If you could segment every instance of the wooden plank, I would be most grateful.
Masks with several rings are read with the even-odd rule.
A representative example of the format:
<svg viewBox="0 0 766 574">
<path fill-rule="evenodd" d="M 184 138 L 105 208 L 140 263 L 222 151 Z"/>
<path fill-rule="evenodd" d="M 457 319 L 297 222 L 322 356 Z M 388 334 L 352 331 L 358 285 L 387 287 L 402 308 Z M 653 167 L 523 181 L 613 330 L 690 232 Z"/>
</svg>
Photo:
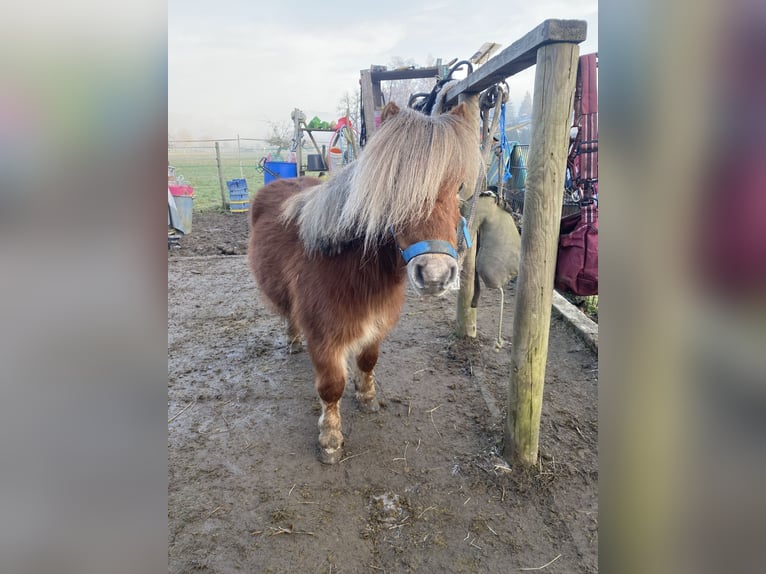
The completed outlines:
<svg viewBox="0 0 766 574">
<path fill-rule="evenodd" d="M 362 94 L 362 102 L 365 111 L 364 118 L 368 139 L 375 131 L 374 116 L 375 110 L 383 108 L 383 99 L 380 81 L 390 81 L 423 78 L 440 78 L 445 72 L 445 66 L 435 66 L 422 68 L 395 70 L 360 70 L 361 77 L 360 82 Z"/>
<path fill-rule="evenodd" d="M 464 92 L 471 93 L 478 93 L 499 82 L 535 64 L 539 47 L 554 43 L 580 43 L 586 39 L 587 31 L 587 23 L 582 20 L 562 20 L 550 19 L 544 21 L 534 29 L 499 53 L 451 89 L 446 96 L 446 103 L 450 105 L 457 103 L 458 95 Z"/>
<path fill-rule="evenodd" d="M 537 54 L 532 119 L 532 133 L 528 159 L 520 260 L 513 320 L 513 340 L 511 354 L 511 382 L 508 395 L 508 413 L 505 425 L 504 456 L 524 466 L 531 466 L 537 463 L 544 380 L 548 346 L 553 288 L 569 134 L 569 118 L 572 110 L 579 51 L 577 44 L 560 42 L 541 47 Z"/>
<path fill-rule="evenodd" d="M 423 68 L 405 69 L 399 70 L 371 71 L 371 80 L 375 82 L 408 79 L 431 78 L 435 79 L 441 76 L 441 67 L 425 67 Z"/>
<path fill-rule="evenodd" d="M 382 109 L 384 106 L 384 101 L 380 82 L 373 79 L 372 81 L 373 101 L 376 109 Z"/>
<path fill-rule="evenodd" d="M 552 300 L 553 312 L 564 318 L 564 319 L 574 333 L 598 356 L 598 325 L 579 309 L 556 291 L 554 291 Z"/>
<path fill-rule="evenodd" d="M 373 134 L 375 130 L 375 105 L 373 93 L 373 88 L 370 70 L 360 70 L 361 77 L 360 79 L 362 102 L 364 110 L 364 121 L 366 129 L 366 137 L 369 139 Z"/>
</svg>

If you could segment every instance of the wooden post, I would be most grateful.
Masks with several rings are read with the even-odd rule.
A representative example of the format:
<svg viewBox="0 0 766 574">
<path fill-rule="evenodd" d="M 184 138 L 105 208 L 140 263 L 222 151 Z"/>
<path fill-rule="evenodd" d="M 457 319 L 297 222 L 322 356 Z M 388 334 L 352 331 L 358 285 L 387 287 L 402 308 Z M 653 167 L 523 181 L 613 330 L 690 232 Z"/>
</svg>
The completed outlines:
<svg viewBox="0 0 766 574">
<path fill-rule="evenodd" d="M 477 338 L 477 308 L 472 305 L 475 289 L 475 267 L 477 251 L 477 234 L 471 229 L 471 248 L 466 251 L 461 266 L 460 287 L 457 299 L 456 322 L 456 335 L 460 338 Z M 458 102 L 468 104 L 468 108 L 475 131 L 479 130 L 481 122 L 479 115 L 478 94 L 469 94 L 465 92 L 458 97 Z M 484 182 L 479 180 L 479 172 L 480 166 L 476 165 L 473 171 L 466 174 L 466 180 L 475 182 L 474 186 L 466 186 L 468 189 L 466 206 L 463 215 L 468 221 L 472 205 L 475 188 Z"/>
<path fill-rule="evenodd" d="M 527 169 L 526 189 L 521 241 L 520 265 L 514 313 L 511 361 L 511 380 L 504 437 L 504 456 L 527 467 L 537 463 L 544 382 L 547 357 L 552 298 L 569 134 L 569 119 L 572 108 L 578 60 L 579 46 L 571 43 L 554 43 L 538 48 L 532 118 L 532 134 Z"/>
<path fill-rule="evenodd" d="M 375 131 L 375 99 L 373 93 L 373 86 L 370 70 L 360 70 L 361 97 L 364 110 L 364 119 L 367 137 L 369 139 Z"/>
<path fill-rule="evenodd" d="M 305 117 L 302 111 L 297 108 L 294 108 L 292 115 L 294 123 L 294 138 L 297 143 L 296 156 L 296 171 L 298 178 L 306 174 L 301 169 L 303 160 L 302 153 L 302 147 L 301 143 L 302 138 L 301 117 Z"/>
<path fill-rule="evenodd" d="M 479 93 L 492 85 L 534 65 L 538 58 L 538 49 L 544 45 L 556 43 L 579 43 L 586 40 L 587 22 L 579 20 L 567 20 L 547 19 L 520 39 L 514 42 L 449 90 L 446 96 L 445 104 L 450 105 L 455 103 L 461 93 L 466 92 Z"/>
<path fill-rule="evenodd" d="M 472 245 L 470 249 L 466 251 L 461 267 L 460 282 L 460 288 L 457 300 L 456 331 L 456 335 L 461 338 L 476 338 L 477 334 L 477 309 L 472 304 L 474 293 L 475 267 L 477 248 L 477 238 L 476 234 L 472 234 Z"/>
<path fill-rule="evenodd" d="M 215 141 L 216 156 L 217 166 L 219 181 L 222 203 L 223 209 L 225 210 L 229 208 L 229 205 L 225 188 L 222 167 L 219 142 Z"/>
<path fill-rule="evenodd" d="M 244 174 L 241 157 L 241 151 L 240 136 L 241 135 L 237 134 L 237 143 L 238 159 L 240 171 L 240 176 L 243 180 L 244 178 Z"/>
</svg>

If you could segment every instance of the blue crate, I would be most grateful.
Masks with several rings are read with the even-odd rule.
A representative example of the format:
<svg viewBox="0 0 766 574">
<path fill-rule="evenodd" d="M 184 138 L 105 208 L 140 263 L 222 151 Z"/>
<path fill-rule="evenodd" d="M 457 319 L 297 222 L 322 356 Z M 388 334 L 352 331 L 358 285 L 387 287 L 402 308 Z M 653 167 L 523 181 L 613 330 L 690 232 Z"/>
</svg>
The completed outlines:
<svg viewBox="0 0 766 574">
<path fill-rule="evenodd" d="M 229 191 L 229 197 L 230 201 L 238 201 L 245 200 L 249 199 L 249 195 L 247 190 L 242 190 L 240 191 Z"/>
<path fill-rule="evenodd" d="M 246 201 L 230 201 L 230 211 L 234 213 L 241 213 L 249 211 L 249 201 L 245 200 Z"/>
<path fill-rule="evenodd" d="M 237 191 L 243 191 L 241 190 L 247 191 L 248 187 L 247 184 L 246 179 L 233 179 L 227 181 L 227 187 L 230 192 Z"/>
</svg>

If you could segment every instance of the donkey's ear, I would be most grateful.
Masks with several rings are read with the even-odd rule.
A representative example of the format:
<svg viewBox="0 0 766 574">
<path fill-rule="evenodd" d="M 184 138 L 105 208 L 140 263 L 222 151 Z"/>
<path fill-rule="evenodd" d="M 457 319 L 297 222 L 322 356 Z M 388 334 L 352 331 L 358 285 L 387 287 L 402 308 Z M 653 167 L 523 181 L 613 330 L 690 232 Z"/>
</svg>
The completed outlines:
<svg viewBox="0 0 766 574">
<path fill-rule="evenodd" d="M 388 119 L 399 113 L 400 109 L 395 102 L 390 102 L 386 104 L 381 113 L 381 117 L 380 122 L 382 124 Z"/>
<path fill-rule="evenodd" d="M 460 103 L 452 109 L 449 113 L 465 119 L 467 114 L 466 105 L 465 103 Z"/>
</svg>

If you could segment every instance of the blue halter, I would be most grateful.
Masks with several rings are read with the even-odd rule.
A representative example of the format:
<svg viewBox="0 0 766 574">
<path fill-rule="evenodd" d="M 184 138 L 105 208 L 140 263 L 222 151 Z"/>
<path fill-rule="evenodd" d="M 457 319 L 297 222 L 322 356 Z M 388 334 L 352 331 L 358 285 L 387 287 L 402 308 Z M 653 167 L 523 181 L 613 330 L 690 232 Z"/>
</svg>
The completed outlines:
<svg viewBox="0 0 766 574">
<path fill-rule="evenodd" d="M 427 240 L 416 242 L 403 250 L 399 248 L 394 229 L 390 225 L 390 232 L 406 264 L 415 257 L 423 254 L 430 253 L 445 254 L 457 259 L 457 253 L 455 249 L 449 242 L 441 240 Z M 471 248 L 471 241 L 467 223 L 464 217 L 461 217 L 458 227 L 458 236 L 462 232 L 467 248 Z"/>
</svg>

